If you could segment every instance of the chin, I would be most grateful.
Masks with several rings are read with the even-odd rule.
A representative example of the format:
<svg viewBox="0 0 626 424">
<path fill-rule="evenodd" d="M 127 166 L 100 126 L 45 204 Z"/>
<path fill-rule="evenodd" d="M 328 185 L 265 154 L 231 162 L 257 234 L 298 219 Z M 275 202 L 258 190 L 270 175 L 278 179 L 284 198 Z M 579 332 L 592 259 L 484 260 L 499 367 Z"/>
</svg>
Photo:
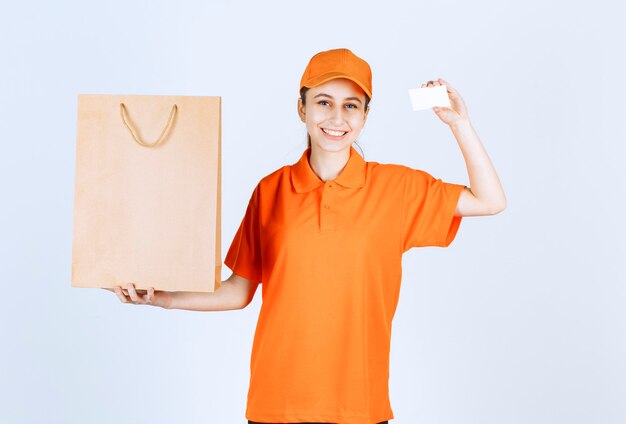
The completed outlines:
<svg viewBox="0 0 626 424">
<path fill-rule="evenodd" d="M 317 142 L 319 143 L 312 142 L 312 145 L 314 145 L 320 150 L 328 152 L 337 152 L 342 151 L 346 149 L 349 149 L 352 143 L 353 142 L 345 143 L 347 142 L 340 143 L 326 142 L 322 141 L 324 142 Z"/>
</svg>

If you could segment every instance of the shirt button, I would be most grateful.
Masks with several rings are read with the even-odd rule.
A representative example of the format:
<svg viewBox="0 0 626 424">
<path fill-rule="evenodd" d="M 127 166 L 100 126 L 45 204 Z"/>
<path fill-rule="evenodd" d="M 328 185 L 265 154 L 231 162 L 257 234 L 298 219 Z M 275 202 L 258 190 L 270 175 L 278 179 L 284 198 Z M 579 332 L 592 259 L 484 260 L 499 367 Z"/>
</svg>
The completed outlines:
<svg viewBox="0 0 626 424">
<path fill-rule="evenodd" d="M 331 184 L 329 184 L 328 187 L 331 188 L 334 186 Z"/>
<path fill-rule="evenodd" d="M 328 205 L 324 205 L 325 210 L 326 209 L 329 209 L 331 207 Z"/>
</svg>

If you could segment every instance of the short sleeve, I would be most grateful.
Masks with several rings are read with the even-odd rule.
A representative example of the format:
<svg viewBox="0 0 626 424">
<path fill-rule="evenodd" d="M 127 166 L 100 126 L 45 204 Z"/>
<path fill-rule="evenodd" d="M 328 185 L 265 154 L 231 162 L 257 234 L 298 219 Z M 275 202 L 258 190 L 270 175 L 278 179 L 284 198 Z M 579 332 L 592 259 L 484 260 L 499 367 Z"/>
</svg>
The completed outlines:
<svg viewBox="0 0 626 424">
<path fill-rule="evenodd" d="M 408 168 L 405 177 L 405 187 L 403 196 L 401 217 L 402 249 L 403 253 L 413 247 L 435 246 L 442 247 L 448 247 L 455 237 L 463 217 L 454 215 L 458 200 L 465 185 L 449 183 L 435 178 L 427 172 L 415 169 Z"/>
<path fill-rule="evenodd" d="M 258 207 L 258 184 L 249 201 L 244 217 L 232 241 L 226 256 L 224 262 L 234 273 L 254 282 L 261 283 L 262 268 L 261 251 L 260 233 Z"/>
</svg>

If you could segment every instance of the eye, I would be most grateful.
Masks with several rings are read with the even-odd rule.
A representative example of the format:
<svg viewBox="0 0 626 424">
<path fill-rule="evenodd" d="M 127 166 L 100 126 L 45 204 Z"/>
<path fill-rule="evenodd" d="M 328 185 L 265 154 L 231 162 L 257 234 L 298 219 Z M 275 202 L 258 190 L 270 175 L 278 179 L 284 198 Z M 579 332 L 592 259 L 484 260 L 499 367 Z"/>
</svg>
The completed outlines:
<svg viewBox="0 0 626 424">
<path fill-rule="evenodd" d="M 328 101 L 323 100 L 319 102 L 317 103 L 319 104 L 328 103 Z"/>
<path fill-rule="evenodd" d="M 357 105 L 353 104 L 348 104 L 345 106 L 353 106 L 350 108 L 355 109 L 357 108 Z"/>
</svg>

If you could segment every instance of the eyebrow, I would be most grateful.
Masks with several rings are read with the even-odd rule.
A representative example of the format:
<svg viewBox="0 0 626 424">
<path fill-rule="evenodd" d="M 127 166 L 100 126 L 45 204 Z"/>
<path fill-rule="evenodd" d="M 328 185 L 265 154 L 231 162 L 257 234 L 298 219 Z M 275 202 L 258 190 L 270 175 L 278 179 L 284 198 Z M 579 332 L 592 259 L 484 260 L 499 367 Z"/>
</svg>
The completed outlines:
<svg viewBox="0 0 626 424">
<path fill-rule="evenodd" d="M 343 100 L 353 100 L 357 101 L 362 104 L 362 101 L 357 97 L 348 97 Z M 334 99 L 333 97 L 329 95 L 324 93 L 321 93 L 313 97 L 316 98 L 324 96 L 327 97 Z"/>
</svg>

